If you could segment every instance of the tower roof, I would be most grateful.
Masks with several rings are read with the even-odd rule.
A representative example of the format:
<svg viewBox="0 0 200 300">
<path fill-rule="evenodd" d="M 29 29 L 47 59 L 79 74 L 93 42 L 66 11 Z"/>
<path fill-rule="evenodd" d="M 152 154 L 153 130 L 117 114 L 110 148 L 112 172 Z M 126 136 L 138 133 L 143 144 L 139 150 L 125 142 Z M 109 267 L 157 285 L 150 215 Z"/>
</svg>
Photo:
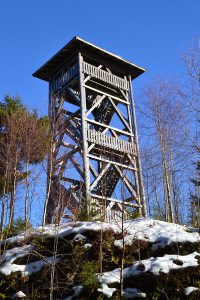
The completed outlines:
<svg viewBox="0 0 200 300">
<path fill-rule="evenodd" d="M 123 59 L 123 58 L 94 45 L 76 36 L 69 42 L 58 52 L 50 59 L 35 72 L 34 71 L 33 76 L 41 79 L 46 81 L 50 81 L 52 76 L 59 71 L 59 69 L 72 59 L 76 53 L 80 52 L 87 55 L 100 60 L 107 62 L 111 65 L 115 67 L 115 68 L 124 72 L 124 74 L 131 75 L 132 79 L 136 78 L 144 72 L 145 72 L 145 69 L 138 66 L 130 62 Z"/>
</svg>

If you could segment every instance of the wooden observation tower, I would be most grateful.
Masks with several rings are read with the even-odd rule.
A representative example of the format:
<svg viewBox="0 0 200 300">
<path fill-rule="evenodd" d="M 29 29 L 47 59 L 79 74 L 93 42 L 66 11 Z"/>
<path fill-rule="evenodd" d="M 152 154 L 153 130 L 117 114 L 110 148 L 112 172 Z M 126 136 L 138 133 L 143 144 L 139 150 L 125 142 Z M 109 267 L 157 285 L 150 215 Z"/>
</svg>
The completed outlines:
<svg viewBox="0 0 200 300">
<path fill-rule="evenodd" d="M 74 37 L 70 42 L 33 74 L 33 76 L 49 82 L 49 116 L 52 122 L 53 142 L 48 167 L 49 199 L 47 205 L 46 223 L 51 223 L 56 210 L 63 214 L 64 212 L 69 215 L 82 208 L 89 214 L 100 215 L 107 221 L 120 218 L 123 209 L 126 213 L 136 211 L 141 215 L 146 216 L 146 209 L 137 132 L 134 102 L 131 81 L 144 72 L 144 69 L 96 46 L 78 37 Z"/>
</svg>

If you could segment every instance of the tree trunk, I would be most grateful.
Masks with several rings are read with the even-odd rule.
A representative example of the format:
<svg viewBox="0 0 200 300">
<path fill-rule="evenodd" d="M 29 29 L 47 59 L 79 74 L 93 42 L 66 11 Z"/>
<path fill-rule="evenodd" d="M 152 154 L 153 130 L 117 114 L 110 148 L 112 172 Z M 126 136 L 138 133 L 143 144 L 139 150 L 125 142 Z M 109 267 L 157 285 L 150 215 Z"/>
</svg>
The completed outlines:
<svg viewBox="0 0 200 300">
<path fill-rule="evenodd" d="M 8 173 L 8 162 L 6 162 L 6 168 L 5 173 L 3 186 L 3 190 L 1 200 L 1 215 L 0 232 L 0 237 L 1 241 L 3 239 L 4 231 L 4 225 L 5 209 L 5 199 L 6 189 Z"/>
<path fill-rule="evenodd" d="M 25 228 L 25 237 L 26 235 L 28 223 L 28 206 L 29 190 L 29 159 L 27 159 L 26 164 L 26 192 L 24 206 L 24 212 Z"/>
</svg>

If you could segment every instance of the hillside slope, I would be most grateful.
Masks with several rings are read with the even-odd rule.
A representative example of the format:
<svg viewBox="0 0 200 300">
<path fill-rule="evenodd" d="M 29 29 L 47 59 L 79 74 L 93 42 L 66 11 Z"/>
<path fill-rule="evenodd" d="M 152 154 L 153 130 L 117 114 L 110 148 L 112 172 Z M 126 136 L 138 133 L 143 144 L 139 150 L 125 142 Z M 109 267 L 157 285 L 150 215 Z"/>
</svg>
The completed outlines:
<svg viewBox="0 0 200 300">
<path fill-rule="evenodd" d="M 0 299 L 49 299 L 49 294 L 53 293 L 53 299 L 71 300 L 76 299 L 120 299 L 120 270 L 124 248 L 123 293 L 124 299 L 137 299 L 141 298 L 150 299 L 200 299 L 200 234 L 194 230 L 190 230 L 185 226 L 149 219 L 139 218 L 134 220 L 124 222 L 124 231 L 120 223 L 82 222 L 71 222 L 60 225 L 51 225 L 29 230 L 26 235 L 22 233 L 1 242 L 1 249 L 6 251 L 1 257 L 0 266 Z M 99 274 L 101 264 L 103 273 Z M 103 258 L 101 263 L 100 254 Z"/>
</svg>

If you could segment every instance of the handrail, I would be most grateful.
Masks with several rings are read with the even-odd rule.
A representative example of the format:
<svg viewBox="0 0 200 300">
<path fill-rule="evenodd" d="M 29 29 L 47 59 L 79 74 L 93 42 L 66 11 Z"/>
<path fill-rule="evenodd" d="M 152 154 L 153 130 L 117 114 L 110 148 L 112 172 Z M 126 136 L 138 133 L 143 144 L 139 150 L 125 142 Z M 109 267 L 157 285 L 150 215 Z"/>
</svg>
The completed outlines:
<svg viewBox="0 0 200 300">
<path fill-rule="evenodd" d="M 83 63 L 83 72 L 86 74 L 96 78 L 105 82 L 116 87 L 127 91 L 129 90 L 129 86 L 128 81 L 124 79 L 110 73 L 106 71 L 100 69 L 88 63 L 84 62 Z"/>
<path fill-rule="evenodd" d="M 134 144 L 118 138 L 112 137 L 95 130 L 87 129 L 87 140 L 91 142 L 97 144 L 122 152 L 135 155 L 136 153 L 136 149 Z"/>
</svg>

